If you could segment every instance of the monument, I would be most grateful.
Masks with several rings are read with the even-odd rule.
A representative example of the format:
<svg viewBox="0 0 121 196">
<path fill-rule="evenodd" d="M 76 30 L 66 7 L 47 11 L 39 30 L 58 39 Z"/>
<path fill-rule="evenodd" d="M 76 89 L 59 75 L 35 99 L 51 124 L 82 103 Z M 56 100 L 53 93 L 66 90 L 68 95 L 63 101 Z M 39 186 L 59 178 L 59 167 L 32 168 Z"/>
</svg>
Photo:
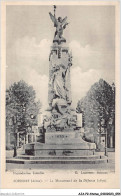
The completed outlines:
<svg viewBox="0 0 121 196">
<path fill-rule="evenodd" d="M 66 28 L 68 24 L 66 16 L 63 20 L 61 17 L 56 18 L 56 6 L 54 6 L 54 15 L 49 13 L 51 19 L 56 29 L 53 40 L 49 57 L 49 73 L 48 96 L 48 103 L 49 107 L 48 108 L 43 115 L 42 122 L 43 120 L 43 129 L 44 139 L 43 143 L 38 143 L 38 142 L 30 144 L 25 144 L 25 154 L 40 156 L 67 156 L 74 155 L 72 156 L 81 155 L 94 154 L 96 147 L 94 143 L 87 142 L 82 139 L 83 135 L 82 120 L 82 116 L 76 113 L 76 112 L 71 106 L 72 101 L 71 96 L 71 89 L 70 74 L 72 63 L 72 55 L 69 51 L 69 49 L 66 45 L 66 40 L 63 36 L 63 32 Z"/>
</svg>

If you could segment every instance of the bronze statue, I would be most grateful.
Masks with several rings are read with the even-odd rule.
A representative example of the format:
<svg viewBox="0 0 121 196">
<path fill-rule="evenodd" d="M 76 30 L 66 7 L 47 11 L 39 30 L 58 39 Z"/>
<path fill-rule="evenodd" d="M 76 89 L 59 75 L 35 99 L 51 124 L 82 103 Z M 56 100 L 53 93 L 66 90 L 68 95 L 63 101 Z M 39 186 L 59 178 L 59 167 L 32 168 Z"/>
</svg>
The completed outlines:
<svg viewBox="0 0 121 196">
<path fill-rule="evenodd" d="M 55 13 L 56 7 L 55 5 L 54 8 L 54 17 L 50 12 L 49 14 L 51 19 L 54 24 L 54 27 L 56 27 L 56 31 L 54 36 L 54 40 L 52 41 L 57 42 L 60 44 L 61 42 L 65 42 L 66 40 L 62 37 L 63 33 L 63 31 L 66 27 L 68 24 L 66 21 L 67 20 L 67 16 L 63 19 L 60 17 L 59 16 L 57 20 Z"/>
</svg>

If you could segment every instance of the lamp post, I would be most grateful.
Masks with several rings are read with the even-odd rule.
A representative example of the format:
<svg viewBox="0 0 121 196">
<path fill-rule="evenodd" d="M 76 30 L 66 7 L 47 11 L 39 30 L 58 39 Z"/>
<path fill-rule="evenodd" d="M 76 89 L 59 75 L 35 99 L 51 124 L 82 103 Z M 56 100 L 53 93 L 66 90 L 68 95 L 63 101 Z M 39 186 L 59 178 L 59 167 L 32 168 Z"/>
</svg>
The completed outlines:
<svg viewBox="0 0 121 196">
<path fill-rule="evenodd" d="M 25 117 L 26 111 L 26 104 L 24 102 L 22 105 L 21 103 L 22 113 L 22 114 L 24 118 L 24 120 L 27 118 Z M 25 129 L 25 143 L 26 145 L 27 137 L 26 139 L 27 133 L 27 125 L 25 121 L 24 121 Z"/>
<path fill-rule="evenodd" d="M 17 121 L 16 124 L 14 120 L 14 140 L 15 138 L 14 145 L 14 152 L 13 157 L 16 157 L 17 155 L 17 132 L 18 128 L 17 125 Z M 15 117 L 14 118 L 15 120 Z"/>
<path fill-rule="evenodd" d="M 17 114 L 14 116 L 13 117 L 14 133 L 14 139 L 15 137 L 14 146 L 14 152 L 13 157 L 16 157 L 17 155 L 17 137 L 18 129 L 21 124 L 20 118 L 21 118 L 20 112 L 18 109 L 18 114 Z M 17 110 L 21 105 L 20 104 L 16 104 L 15 107 Z"/>
<path fill-rule="evenodd" d="M 108 156 L 107 145 L 107 126 L 105 129 L 105 154 L 103 155 Z"/>
<path fill-rule="evenodd" d="M 101 115 L 100 118 L 100 123 L 99 121 L 98 126 L 99 130 L 98 128 L 99 138 L 99 143 L 101 147 L 101 135 L 104 134 L 105 121 L 103 117 Z M 106 140 L 106 139 L 105 138 L 105 140 Z"/>
<path fill-rule="evenodd" d="M 21 121 L 19 125 L 19 123 L 18 116 L 19 118 L 19 113 L 18 113 L 14 115 L 13 118 L 14 134 L 14 140 L 15 138 L 14 144 L 14 152 L 13 157 L 16 157 L 17 155 L 17 139 L 18 127 L 21 123 Z M 18 109 L 19 106 L 20 108 L 20 104 L 16 104 L 14 105 L 14 109 L 18 110 L 16 109 Z"/>
<path fill-rule="evenodd" d="M 101 127 L 101 123 L 98 123 L 98 131 L 97 131 L 99 134 L 99 144 L 101 147 L 101 135 L 102 131 Z M 98 149 L 99 149 L 99 148 L 98 147 Z"/>
<path fill-rule="evenodd" d="M 18 127 L 19 123 L 18 125 L 18 115 L 14 116 L 13 118 L 14 132 L 14 140 L 15 138 L 14 145 L 14 152 L 13 157 L 16 157 L 17 155 L 17 139 Z"/>
<path fill-rule="evenodd" d="M 105 151 L 104 155 L 107 156 L 108 156 L 107 143 L 107 129 L 109 124 L 107 116 L 108 118 L 109 114 L 108 110 L 106 110 L 106 115 L 105 116 L 106 120 L 104 125 L 105 131 Z M 108 121 L 108 126 L 107 124 Z"/>
</svg>

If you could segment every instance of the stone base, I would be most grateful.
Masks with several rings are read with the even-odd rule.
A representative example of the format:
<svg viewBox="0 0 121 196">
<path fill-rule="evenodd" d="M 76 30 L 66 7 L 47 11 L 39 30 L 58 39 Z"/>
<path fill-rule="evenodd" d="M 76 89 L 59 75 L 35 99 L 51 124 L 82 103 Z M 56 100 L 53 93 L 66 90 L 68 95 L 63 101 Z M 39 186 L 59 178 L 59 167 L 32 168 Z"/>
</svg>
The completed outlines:
<svg viewBox="0 0 121 196">
<path fill-rule="evenodd" d="M 39 156 L 75 156 L 90 155 L 94 155 L 94 154 L 96 147 L 95 143 L 93 143 L 87 142 L 83 140 L 81 135 L 82 133 L 78 130 L 72 131 L 68 130 L 66 130 L 62 132 L 61 131 L 51 132 L 46 132 L 45 135 L 45 143 L 41 143 L 37 142 L 37 143 L 26 144 L 25 147 L 25 153 L 26 155 Z"/>
<path fill-rule="evenodd" d="M 57 144 L 59 145 L 53 144 L 44 144 L 38 143 L 26 144 L 25 147 L 25 153 L 26 155 L 39 156 L 75 156 L 90 155 L 94 155 L 96 147 L 95 144 L 91 143 L 89 143 L 84 141 L 79 143 L 73 144 Z"/>
<path fill-rule="evenodd" d="M 55 169 L 57 164 L 58 165 L 59 163 L 62 167 L 62 164 L 68 165 L 75 164 L 73 165 L 77 164 L 77 165 L 79 164 L 81 169 L 83 169 L 83 165 L 81 164 L 93 164 L 108 163 L 108 157 L 94 156 L 96 155 L 92 156 L 76 157 L 46 157 L 28 156 L 24 155 L 26 156 L 19 156 L 15 158 L 8 159 L 7 158 L 6 163 L 21 164 L 25 164 L 29 165 L 34 164 L 36 165 L 37 164 L 43 165 L 48 164 L 46 165 L 50 164 L 53 165 L 53 164 L 55 165 L 54 167 Z M 31 166 L 28 167 L 31 168 Z M 50 165 L 49 166 L 50 169 Z"/>
</svg>

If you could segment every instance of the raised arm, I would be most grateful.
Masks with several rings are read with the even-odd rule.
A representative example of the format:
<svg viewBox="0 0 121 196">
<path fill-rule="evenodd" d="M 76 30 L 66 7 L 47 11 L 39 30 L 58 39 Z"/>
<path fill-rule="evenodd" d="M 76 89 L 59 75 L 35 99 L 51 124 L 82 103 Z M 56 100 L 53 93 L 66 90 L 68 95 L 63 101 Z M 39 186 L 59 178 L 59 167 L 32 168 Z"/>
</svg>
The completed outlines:
<svg viewBox="0 0 121 196">
<path fill-rule="evenodd" d="M 69 23 L 66 23 L 63 25 L 63 28 L 64 30 Z"/>
<path fill-rule="evenodd" d="M 52 21 L 54 24 L 54 26 L 57 26 L 58 25 L 57 20 L 51 13 L 50 11 L 49 13 L 50 17 Z"/>
<path fill-rule="evenodd" d="M 66 21 L 67 19 L 67 16 L 62 20 L 62 24 L 63 26 Z"/>
</svg>

